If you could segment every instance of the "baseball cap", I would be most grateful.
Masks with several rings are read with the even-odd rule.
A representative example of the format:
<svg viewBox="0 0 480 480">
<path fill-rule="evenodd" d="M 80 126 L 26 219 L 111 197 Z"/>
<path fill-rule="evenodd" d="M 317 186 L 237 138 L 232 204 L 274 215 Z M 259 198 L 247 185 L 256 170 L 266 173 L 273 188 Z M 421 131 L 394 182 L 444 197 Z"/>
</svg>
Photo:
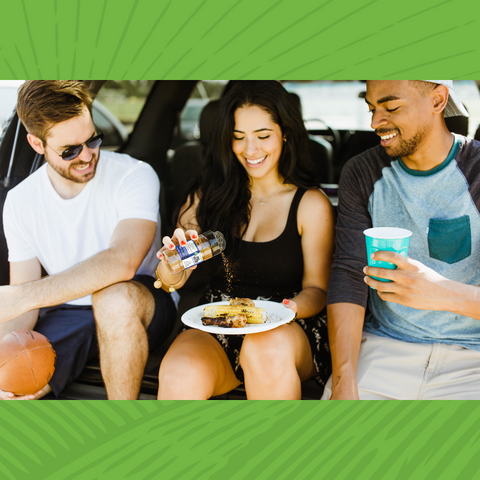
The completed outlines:
<svg viewBox="0 0 480 480">
<path fill-rule="evenodd" d="M 453 89 L 453 80 L 422 80 L 424 81 L 443 85 L 447 87 L 449 91 L 449 98 L 446 106 L 444 110 L 444 117 L 462 116 L 469 117 L 469 115 L 462 103 L 458 98 L 455 93 Z"/>
</svg>

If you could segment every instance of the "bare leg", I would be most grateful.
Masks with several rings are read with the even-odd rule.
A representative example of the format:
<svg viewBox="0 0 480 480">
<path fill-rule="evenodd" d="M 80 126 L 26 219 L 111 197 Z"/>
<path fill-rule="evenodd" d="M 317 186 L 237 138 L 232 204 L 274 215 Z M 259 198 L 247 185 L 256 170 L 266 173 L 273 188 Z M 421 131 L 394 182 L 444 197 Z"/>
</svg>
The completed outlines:
<svg viewBox="0 0 480 480">
<path fill-rule="evenodd" d="M 245 376 L 245 386 L 248 399 L 301 399 L 301 382 L 311 377 L 315 371 L 310 345 L 307 337 L 301 327 L 295 323 L 291 323 L 266 332 L 246 335 L 240 355 L 240 360 Z"/>
<path fill-rule="evenodd" d="M 186 330 L 177 337 L 169 349 L 162 362 L 159 373 L 159 386 L 158 399 L 165 400 L 195 399 L 204 400 L 214 396 L 223 394 L 237 387 L 240 383 L 236 377 L 225 352 L 216 339 L 208 333 L 197 330 Z"/>
<path fill-rule="evenodd" d="M 92 305 L 97 328 L 97 334 L 99 346 L 101 370 L 109 399 L 137 399 L 148 355 L 148 343 L 146 329 L 152 320 L 154 312 L 154 300 L 152 295 L 146 287 L 140 283 L 131 281 L 116 284 L 99 291 L 92 295 Z"/>
</svg>

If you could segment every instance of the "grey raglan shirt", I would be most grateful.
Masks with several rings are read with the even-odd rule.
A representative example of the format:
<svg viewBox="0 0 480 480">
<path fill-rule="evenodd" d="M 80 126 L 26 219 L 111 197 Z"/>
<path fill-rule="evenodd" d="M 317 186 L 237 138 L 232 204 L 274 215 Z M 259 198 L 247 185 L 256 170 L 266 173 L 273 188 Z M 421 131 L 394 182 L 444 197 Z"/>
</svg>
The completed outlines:
<svg viewBox="0 0 480 480">
<path fill-rule="evenodd" d="M 350 303 L 369 307 L 363 330 L 374 334 L 411 342 L 454 344 L 480 351 L 480 321 L 449 312 L 420 310 L 381 300 L 375 290 L 368 288 L 364 281 L 363 268 L 368 264 L 363 230 L 372 227 L 400 227 L 412 230 L 408 255 L 447 278 L 465 284 L 480 285 L 480 142 L 456 135 L 453 147 L 444 162 L 429 171 L 410 170 L 400 159 L 388 156 L 380 145 L 352 158 L 343 169 L 339 187 L 338 217 L 336 231 L 336 252 L 328 289 L 327 304 Z"/>
</svg>

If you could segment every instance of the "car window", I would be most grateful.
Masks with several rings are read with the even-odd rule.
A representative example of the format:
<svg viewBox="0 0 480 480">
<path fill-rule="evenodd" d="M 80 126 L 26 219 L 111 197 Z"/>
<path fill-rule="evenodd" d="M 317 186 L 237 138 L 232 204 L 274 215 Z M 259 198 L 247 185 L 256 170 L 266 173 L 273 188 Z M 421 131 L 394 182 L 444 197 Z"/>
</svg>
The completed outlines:
<svg viewBox="0 0 480 480">
<path fill-rule="evenodd" d="M 16 102 L 16 88 L 0 88 L 0 128 L 3 126 L 13 112 Z"/>
<path fill-rule="evenodd" d="M 359 95 L 366 90 L 365 82 L 355 81 L 326 81 L 304 82 L 289 81 L 284 83 L 284 87 L 290 92 L 296 93 L 300 98 L 303 116 L 306 121 L 307 129 L 315 130 L 315 121 L 320 121 L 337 130 L 370 130 L 370 117 L 364 98 Z"/>
<path fill-rule="evenodd" d="M 480 93 L 477 84 L 474 80 L 462 80 L 458 81 L 454 80 L 453 83 L 455 92 L 459 99 L 466 107 L 469 113 L 469 131 L 468 136 L 473 138 L 474 134 L 480 123 Z"/>
<path fill-rule="evenodd" d="M 204 80 L 197 83 L 180 116 L 180 142 L 196 140 L 200 138 L 199 120 L 202 109 L 210 100 L 215 100 L 220 98 L 228 81 L 226 80 L 212 81 Z"/>
<path fill-rule="evenodd" d="M 144 94 L 145 88 L 137 90 L 130 88 L 130 93 L 136 93 L 129 95 L 118 94 L 118 88 L 113 103 L 109 94 L 109 84 L 114 82 L 106 82 L 107 90 L 105 93 L 101 88 L 100 93 L 93 103 L 93 120 L 99 129 L 105 136 L 102 145 L 102 149 L 117 150 L 127 141 L 129 131 L 136 120 L 141 109 L 145 101 L 148 88 Z M 23 80 L 13 81 L 6 81 L 0 80 L 0 134 L 5 123 L 10 117 L 14 110 L 16 104 L 18 87 L 23 83 Z M 101 101 L 102 98 L 106 98 L 114 107 L 107 108 Z M 120 111 L 123 115 L 120 121 L 112 111 Z M 139 82 L 131 82 L 135 84 Z M 154 82 L 147 82 L 151 84 Z"/>
<path fill-rule="evenodd" d="M 103 84 L 96 98 L 104 106 L 122 123 L 128 133 L 132 131 L 134 125 L 139 116 L 148 95 L 155 81 L 131 80 L 110 80 Z"/>
<path fill-rule="evenodd" d="M 115 150 L 121 146 L 126 138 L 123 138 L 119 131 L 114 126 L 104 113 L 100 112 L 97 101 L 93 109 L 92 113 L 93 121 L 97 129 L 104 134 L 104 139 L 102 143 L 102 149 L 113 149 Z"/>
<path fill-rule="evenodd" d="M 12 114 L 16 105 L 17 93 L 18 88 L 24 81 L 10 80 L 0 80 L 0 136 L 2 131 L 3 127 Z"/>
<path fill-rule="evenodd" d="M 365 82 L 357 81 L 288 81 L 283 83 L 287 90 L 297 94 L 300 98 L 304 118 L 308 130 L 317 130 L 316 121 L 320 121 L 337 130 L 366 131 L 371 131 L 370 123 L 371 117 L 362 94 L 366 91 Z M 469 123 L 469 136 L 472 138 L 480 122 L 480 92 L 474 80 L 463 80 L 454 82 L 454 89 L 459 98 L 466 106 L 470 114 Z"/>
</svg>

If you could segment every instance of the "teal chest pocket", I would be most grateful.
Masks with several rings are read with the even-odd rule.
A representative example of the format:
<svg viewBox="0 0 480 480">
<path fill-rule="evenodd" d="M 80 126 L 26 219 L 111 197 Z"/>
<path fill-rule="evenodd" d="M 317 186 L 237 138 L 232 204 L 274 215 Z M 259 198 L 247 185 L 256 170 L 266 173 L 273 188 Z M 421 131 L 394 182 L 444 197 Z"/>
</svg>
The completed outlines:
<svg viewBox="0 0 480 480">
<path fill-rule="evenodd" d="M 450 264 L 458 262 L 470 256 L 471 254 L 471 236 L 470 219 L 467 214 L 461 217 L 453 219 L 430 219 L 429 225 L 428 238 L 429 253 L 430 257 Z"/>
</svg>

